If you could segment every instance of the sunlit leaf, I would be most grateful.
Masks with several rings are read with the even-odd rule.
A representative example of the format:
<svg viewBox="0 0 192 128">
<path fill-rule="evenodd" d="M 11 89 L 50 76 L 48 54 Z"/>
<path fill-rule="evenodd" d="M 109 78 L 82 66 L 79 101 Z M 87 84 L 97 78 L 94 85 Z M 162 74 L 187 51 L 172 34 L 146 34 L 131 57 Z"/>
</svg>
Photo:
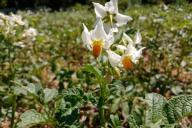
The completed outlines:
<svg viewBox="0 0 192 128">
<path fill-rule="evenodd" d="M 35 110 L 29 110 L 25 112 L 20 116 L 20 120 L 22 120 L 16 125 L 20 128 L 29 128 L 36 125 L 40 124 L 44 124 L 48 123 L 48 118 L 45 114 L 39 113 Z"/>
<path fill-rule="evenodd" d="M 44 102 L 47 103 L 54 99 L 58 94 L 58 90 L 56 89 L 51 89 L 48 88 L 44 89 L 44 95 L 45 93 L 44 98 Z"/>
</svg>

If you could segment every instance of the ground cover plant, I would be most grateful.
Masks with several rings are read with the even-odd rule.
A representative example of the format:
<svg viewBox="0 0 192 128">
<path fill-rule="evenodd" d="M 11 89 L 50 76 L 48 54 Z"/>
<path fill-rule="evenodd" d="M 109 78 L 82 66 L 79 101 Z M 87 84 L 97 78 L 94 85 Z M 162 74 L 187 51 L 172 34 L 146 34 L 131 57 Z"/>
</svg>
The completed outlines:
<svg viewBox="0 0 192 128">
<path fill-rule="evenodd" d="M 168 128 L 180 127 L 182 128 L 191 127 L 192 101 L 192 36 L 192 8 L 190 4 L 184 3 L 181 5 L 156 5 L 134 6 L 127 9 L 119 7 L 117 12 L 117 0 L 112 0 L 105 5 L 97 3 L 93 3 L 94 10 L 87 6 L 77 5 L 65 11 L 59 11 L 51 12 L 47 9 L 35 12 L 29 11 L 23 11 L 11 15 L 0 14 L 0 47 L 1 51 L 0 56 L 0 102 L 0 127 L 7 128 L 26 128 L 30 127 L 37 128 L 41 127 L 45 128 L 90 127 L 103 127 L 116 128 L 120 127 L 131 128 L 159 128 L 163 127 Z"/>
</svg>

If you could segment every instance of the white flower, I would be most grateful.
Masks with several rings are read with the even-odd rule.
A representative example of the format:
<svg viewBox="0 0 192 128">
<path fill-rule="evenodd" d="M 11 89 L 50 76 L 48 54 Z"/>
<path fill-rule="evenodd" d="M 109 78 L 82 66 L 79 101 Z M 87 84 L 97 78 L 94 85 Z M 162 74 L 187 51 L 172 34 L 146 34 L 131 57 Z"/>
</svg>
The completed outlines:
<svg viewBox="0 0 192 128">
<path fill-rule="evenodd" d="M 22 35 L 22 37 L 28 40 L 29 41 L 35 41 L 36 39 L 36 37 L 38 34 L 37 30 L 31 27 L 27 29 L 26 29 Z"/>
<path fill-rule="evenodd" d="M 30 28 L 28 29 L 24 32 L 23 37 L 28 37 L 33 38 L 37 36 L 37 30 L 33 28 Z"/>
<path fill-rule="evenodd" d="M 118 27 L 122 26 L 123 25 L 127 24 L 128 20 L 129 21 L 133 19 L 129 16 L 123 15 L 118 12 L 118 0 L 110 0 L 109 2 L 105 3 L 105 6 L 102 5 L 98 3 L 94 3 L 93 1 L 94 8 L 95 6 L 95 11 L 97 19 L 102 19 L 105 24 L 104 25 L 106 31 L 109 32 L 111 28 L 113 32 L 118 32 Z"/>
<path fill-rule="evenodd" d="M 13 43 L 13 45 L 18 47 L 23 48 L 27 46 L 24 44 L 25 43 L 20 41 L 18 42 Z"/>
<path fill-rule="evenodd" d="M 24 26 L 25 24 L 25 22 L 23 21 L 21 16 L 19 15 L 11 14 L 11 16 L 9 16 L 9 21 L 12 22 L 13 22 L 19 25 Z"/>
<path fill-rule="evenodd" d="M 102 49 L 106 49 L 105 50 L 109 49 L 112 44 L 114 40 L 114 38 L 112 32 L 111 32 L 108 34 L 106 33 L 104 29 L 102 20 L 99 20 L 94 29 L 95 30 L 89 31 L 85 25 L 82 26 L 84 26 L 84 30 L 82 34 L 82 39 L 84 43 L 87 47 L 88 49 L 92 51 L 93 55 L 95 58 L 99 57 L 102 51 Z"/>
<path fill-rule="evenodd" d="M 140 15 L 139 20 L 143 21 L 147 20 L 147 17 L 145 16 L 141 16 Z"/>
<path fill-rule="evenodd" d="M 3 20 L 1 18 L 0 21 L 0 27 L 5 25 Z"/>
<path fill-rule="evenodd" d="M 123 40 L 126 44 L 127 42 L 133 44 L 134 46 L 138 44 L 141 44 L 142 38 L 141 34 L 139 33 L 141 32 L 137 32 L 134 38 L 134 40 L 132 40 L 125 32 L 123 35 Z"/>
<path fill-rule="evenodd" d="M 0 14 L 0 19 L 6 19 L 7 17 L 5 14 L 1 13 Z"/>
<path fill-rule="evenodd" d="M 117 67 L 118 66 L 123 67 L 127 70 L 132 68 L 133 66 L 133 64 L 137 64 L 142 55 L 142 50 L 145 48 L 143 47 L 138 50 L 137 50 L 135 46 L 136 44 L 140 44 L 141 43 L 141 39 L 142 39 L 141 35 L 138 31 L 135 37 L 135 38 L 134 42 L 128 35 L 124 34 L 123 39 L 124 37 L 124 40 L 129 42 L 129 43 L 126 48 L 124 45 L 117 45 L 116 47 L 122 51 L 123 52 L 123 56 L 122 54 L 121 56 L 110 50 L 107 50 L 108 58 L 110 63 L 113 67 Z"/>
<path fill-rule="evenodd" d="M 130 43 L 122 56 L 121 56 L 110 50 L 107 50 L 108 58 L 110 63 L 113 67 L 117 67 L 118 66 L 123 67 L 127 70 L 132 68 L 133 66 L 133 64 L 137 64 L 139 59 L 140 59 L 142 55 L 142 50 L 145 48 L 142 48 L 138 50 L 131 44 Z"/>
</svg>

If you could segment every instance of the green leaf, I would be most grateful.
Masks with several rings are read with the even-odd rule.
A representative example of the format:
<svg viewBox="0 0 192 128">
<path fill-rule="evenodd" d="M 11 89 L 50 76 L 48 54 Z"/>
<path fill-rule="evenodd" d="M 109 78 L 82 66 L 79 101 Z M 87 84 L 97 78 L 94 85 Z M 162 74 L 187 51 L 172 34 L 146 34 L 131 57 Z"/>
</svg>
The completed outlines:
<svg viewBox="0 0 192 128">
<path fill-rule="evenodd" d="M 56 89 L 51 89 L 47 88 L 45 89 L 44 90 L 44 102 L 47 103 L 54 99 L 58 94 L 58 90 Z"/>
<path fill-rule="evenodd" d="M 32 94 L 36 96 L 38 96 L 38 95 L 42 88 L 41 89 L 40 85 L 37 85 L 30 83 L 29 84 L 26 88 L 27 91 Z"/>
<path fill-rule="evenodd" d="M 29 110 L 25 112 L 20 116 L 20 120 L 22 120 L 16 125 L 20 128 L 29 128 L 33 126 L 41 124 L 45 124 L 48 123 L 48 118 L 45 114 L 39 113 L 35 110 L 31 109 L 33 110 Z"/>
<path fill-rule="evenodd" d="M 95 75 L 97 78 L 100 84 L 102 84 L 106 81 L 103 79 L 102 73 L 99 71 L 100 70 L 92 65 L 86 65 L 83 69 L 83 71 L 89 72 Z"/>
<path fill-rule="evenodd" d="M 119 106 L 121 99 L 122 98 L 116 98 L 116 100 L 115 98 L 111 107 L 111 112 L 114 113 L 116 112 L 119 107 Z"/>
<path fill-rule="evenodd" d="M 56 108 L 55 106 L 56 110 L 58 110 L 66 107 L 66 104 L 64 99 L 62 98 L 61 98 L 55 102 L 55 104 Z"/>
<path fill-rule="evenodd" d="M 87 65 L 83 68 L 83 72 L 84 71 L 91 73 L 95 75 L 97 79 L 99 84 L 100 84 L 101 90 L 103 92 L 101 92 L 103 96 L 104 100 L 106 98 L 109 93 L 109 89 L 106 85 L 106 84 L 105 80 L 100 70 L 92 65 Z"/>
<path fill-rule="evenodd" d="M 5 107 L 10 107 L 12 105 L 13 101 L 14 100 L 13 95 L 8 95 L 4 96 L 1 100 L 2 100 L 2 105 L 1 103 L 0 107 L 1 105 Z"/>
<path fill-rule="evenodd" d="M 173 124 L 180 120 L 184 117 L 190 115 L 192 115 L 192 96 L 183 95 L 181 96 L 177 96 L 168 101 L 168 102 L 164 107 L 164 113 L 168 120 L 170 124 Z"/>
<path fill-rule="evenodd" d="M 121 124 L 120 120 L 119 119 L 118 115 L 110 115 L 111 123 L 112 121 L 113 128 L 120 128 Z"/>
<path fill-rule="evenodd" d="M 23 87 L 18 86 L 14 86 L 13 88 L 14 92 L 14 94 L 18 95 L 23 94 L 23 95 L 27 95 L 27 90 Z"/>
<path fill-rule="evenodd" d="M 122 113 L 126 119 L 128 118 L 129 114 L 129 108 L 130 110 L 128 102 L 123 102 L 121 103 Z"/>
<path fill-rule="evenodd" d="M 182 87 L 183 86 L 173 86 L 171 89 L 172 92 L 176 95 L 178 95 L 183 92 Z"/>
<path fill-rule="evenodd" d="M 161 120 L 163 120 L 163 122 L 167 122 L 166 119 L 163 114 L 163 109 L 164 105 L 168 102 L 167 101 L 164 97 L 159 94 L 153 93 L 149 94 L 147 94 L 146 97 L 146 102 L 148 103 L 149 107 L 149 111 L 146 112 L 148 113 L 146 118 L 147 118 L 153 122 L 151 123 L 155 123 L 154 124 Z M 151 122 L 147 122 L 145 123 L 149 123 Z"/>
<path fill-rule="evenodd" d="M 139 125 L 138 127 L 137 122 L 133 115 L 130 115 L 128 118 L 128 120 L 130 128 L 139 128 Z"/>
</svg>

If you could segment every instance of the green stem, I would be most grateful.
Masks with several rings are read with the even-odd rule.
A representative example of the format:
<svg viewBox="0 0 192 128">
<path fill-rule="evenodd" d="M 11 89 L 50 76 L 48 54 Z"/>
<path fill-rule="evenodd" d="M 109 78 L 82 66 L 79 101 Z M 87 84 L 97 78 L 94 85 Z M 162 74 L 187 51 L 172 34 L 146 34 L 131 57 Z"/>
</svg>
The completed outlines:
<svg viewBox="0 0 192 128">
<path fill-rule="evenodd" d="M 106 86 L 101 84 L 100 87 L 100 94 L 99 107 L 100 121 L 100 122 L 102 126 L 105 126 L 105 112 L 104 108 L 105 100 L 105 87 L 103 86 Z"/>
<path fill-rule="evenodd" d="M 106 85 L 104 81 L 100 79 L 98 79 L 98 82 L 100 86 L 100 96 L 98 105 L 99 111 L 100 123 L 102 127 L 105 127 L 105 110 L 104 109 L 105 101 L 106 93 L 105 95 L 106 89 Z M 98 67 L 102 67 L 98 59 L 97 61 L 97 65 Z"/>
<path fill-rule="evenodd" d="M 15 118 L 16 104 L 16 95 L 13 95 L 13 99 L 12 108 L 12 113 L 11 124 L 11 128 L 14 128 L 15 127 L 15 123 L 14 122 Z"/>
</svg>

